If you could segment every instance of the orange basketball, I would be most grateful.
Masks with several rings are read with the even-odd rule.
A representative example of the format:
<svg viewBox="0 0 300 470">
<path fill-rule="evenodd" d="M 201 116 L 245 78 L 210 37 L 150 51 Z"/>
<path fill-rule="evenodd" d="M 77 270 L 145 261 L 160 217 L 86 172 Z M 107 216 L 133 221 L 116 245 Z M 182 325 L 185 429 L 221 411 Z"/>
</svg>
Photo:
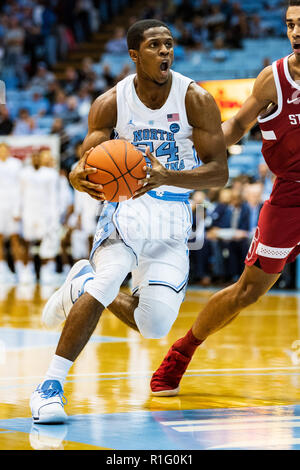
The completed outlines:
<svg viewBox="0 0 300 470">
<path fill-rule="evenodd" d="M 88 180 L 94 183 L 101 184 L 107 201 L 114 202 L 119 202 L 125 199 L 130 199 L 139 187 L 138 181 L 146 176 L 146 172 L 142 168 L 147 165 L 143 155 L 135 146 L 124 140 L 117 139 L 104 142 L 94 148 L 89 155 L 86 162 L 86 168 L 97 168 L 97 173 L 88 175 Z"/>
</svg>

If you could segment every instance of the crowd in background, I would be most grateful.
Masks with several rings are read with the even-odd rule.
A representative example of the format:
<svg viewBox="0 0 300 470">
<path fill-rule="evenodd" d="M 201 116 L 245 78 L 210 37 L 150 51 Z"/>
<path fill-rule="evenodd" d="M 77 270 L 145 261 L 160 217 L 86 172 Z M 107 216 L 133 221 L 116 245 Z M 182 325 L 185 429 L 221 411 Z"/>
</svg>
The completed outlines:
<svg viewBox="0 0 300 470">
<path fill-rule="evenodd" d="M 67 66 L 63 80 L 56 78 L 53 67 L 58 60 L 65 59 L 76 43 L 89 41 L 93 33 L 97 31 L 131 1 L 68 0 L 61 2 L 57 0 L 7 0 L 0 8 L 0 70 L 8 76 L 7 103 L 0 106 L 0 135 L 58 135 L 60 139 L 60 154 L 61 176 L 66 182 L 68 173 L 78 157 L 81 143 L 87 129 L 87 118 L 90 106 L 95 97 L 113 86 L 130 72 L 130 67 L 126 65 L 119 75 L 112 73 L 109 63 L 96 70 L 92 59 L 88 57 L 83 59 L 80 67 Z M 269 194 L 272 181 L 272 177 L 263 163 L 256 181 L 244 174 L 230 182 L 228 187 L 219 191 L 195 192 L 191 199 L 194 216 L 197 203 L 205 208 L 204 218 L 199 222 L 195 216 L 193 237 L 201 236 L 202 225 L 206 225 L 205 238 L 202 250 L 191 250 L 191 266 L 190 283 L 208 285 L 230 282 L 238 278 L 243 268 L 243 262 L 256 226 L 260 207 Z M 218 4 L 205 0 L 154 1 L 147 0 L 139 18 L 158 18 L 168 23 L 176 42 L 175 52 L 180 53 L 180 48 L 190 48 L 198 50 L 210 48 L 214 54 L 221 56 L 227 48 L 241 48 L 244 37 L 257 38 L 267 35 L 280 35 L 276 25 L 261 19 L 259 13 L 247 14 L 239 3 L 228 0 L 220 0 Z M 79 257 L 87 257 L 92 237 L 91 232 L 81 235 L 83 203 L 75 201 L 73 191 L 69 188 L 71 196 L 68 204 L 64 205 L 66 212 L 59 217 L 62 233 L 56 266 L 61 270 L 77 258 L 78 246 L 82 247 Z M 132 16 L 125 27 L 116 28 L 114 36 L 106 43 L 106 52 L 114 54 L 127 52 L 125 31 L 137 18 Z M 288 267 L 280 282 L 282 287 L 292 287 L 293 282 L 292 267 Z M 265 6 L 271 10 L 281 11 L 284 3 L 279 1 L 275 7 Z M 76 213 L 75 219 L 69 216 Z"/>
</svg>

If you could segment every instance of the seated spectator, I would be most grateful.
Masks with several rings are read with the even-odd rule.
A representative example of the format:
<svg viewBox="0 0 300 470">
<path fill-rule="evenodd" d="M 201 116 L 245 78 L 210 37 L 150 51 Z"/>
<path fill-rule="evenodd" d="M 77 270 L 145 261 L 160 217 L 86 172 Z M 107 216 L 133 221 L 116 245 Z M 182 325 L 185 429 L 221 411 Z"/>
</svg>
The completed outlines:
<svg viewBox="0 0 300 470">
<path fill-rule="evenodd" d="M 80 116 L 78 108 L 79 108 L 78 103 L 78 99 L 76 95 L 73 95 L 66 98 L 66 108 L 64 112 L 61 115 L 64 125 L 67 125 L 75 123 L 80 121 Z"/>
<path fill-rule="evenodd" d="M 218 37 L 214 40 L 213 47 L 213 48 L 210 54 L 210 58 L 216 62 L 223 62 L 227 60 L 229 56 L 228 52 L 225 48 L 224 39 L 223 41 L 222 37 Z"/>
<path fill-rule="evenodd" d="M 199 284 L 203 286 L 208 286 L 211 282 L 211 269 L 210 267 L 212 252 L 210 243 L 205 236 L 204 230 L 206 214 L 205 205 L 206 197 L 204 191 L 196 191 L 192 194 L 191 201 L 191 205 L 193 220 L 193 229 L 192 236 L 189 240 L 189 245 L 190 251 L 189 255 L 190 259 L 190 282 Z"/>
<path fill-rule="evenodd" d="M 106 83 L 107 88 L 114 86 L 115 82 L 115 78 L 111 71 L 110 66 L 109 64 L 104 64 L 103 67 L 102 76 L 104 79 Z"/>
<path fill-rule="evenodd" d="M 48 70 L 47 65 L 43 62 L 39 62 L 37 66 L 37 70 L 36 73 L 30 81 L 28 85 L 28 88 L 37 88 L 41 90 L 41 91 L 46 90 L 48 86 L 51 82 L 55 81 L 55 77 L 53 73 Z"/>
<path fill-rule="evenodd" d="M 34 92 L 30 103 L 30 111 L 33 116 L 42 116 L 46 114 L 48 114 L 47 113 L 49 109 L 49 104 L 48 100 L 39 93 L 38 92 Z"/>
<path fill-rule="evenodd" d="M 263 204 L 262 195 L 263 191 L 263 187 L 262 183 L 255 183 L 251 184 L 247 184 L 244 189 L 244 193 L 243 193 L 245 201 L 246 201 L 249 208 L 249 241 L 250 243 L 255 231 L 257 226 L 259 214 Z"/>
<path fill-rule="evenodd" d="M 91 95 L 90 93 L 89 86 L 82 86 L 78 92 L 78 112 L 81 119 L 83 119 L 87 118 L 90 108 L 92 101 Z"/>
<path fill-rule="evenodd" d="M 178 17 L 182 18 L 183 22 L 189 22 L 193 17 L 195 13 L 194 10 L 193 1 L 191 0 L 182 0 L 178 6 L 175 12 L 176 17 Z"/>
<path fill-rule="evenodd" d="M 217 29 L 224 28 L 226 19 L 225 15 L 221 12 L 220 7 L 219 5 L 212 5 L 210 14 L 205 20 L 205 24 L 208 29 L 209 34 L 209 38 L 212 42 L 215 38 L 216 32 Z"/>
<path fill-rule="evenodd" d="M 12 131 L 13 135 L 28 135 L 33 134 L 36 127 L 36 125 L 35 121 L 30 115 L 27 109 L 25 108 L 21 108 L 18 113 L 18 117 L 15 121 L 13 132 Z"/>
<path fill-rule="evenodd" d="M 170 24 L 169 27 L 173 37 L 177 42 L 178 44 L 178 40 L 182 35 L 184 28 L 185 30 L 185 25 L 181 17 L 176 17 L 173 24 Z"/>
<path fill-rule="evenodd" d="M 64 161 L 67 156 L 67 152 L 68 146 L 70 142 L 70 139 L 67 133 L 66 134 L 64 123 L 62 117 L 58 117 L 53 120 L 53 121 L 51 129 L 50 134 L 54 134 L 59 136 L 60 138 L 60 155 L 61 161 Z"/>
<path fill-rule="evenodd" d="M 78 79 L 79 85 L 80 85 L 93 82 L 96 78 L 96 74 L 93 68 L 93 62 L 92 58 L 89 57 L 85 57 L 82 61 L 81 66 L 77 73 L 78 73 Z"/>
<path fill-rule="evenodd" d="M 114 53 L 119 54 L 128 53 L 127 41 L 126 38 L 125 29 L 121 27 L 117 27 L 113 38 L 107 42 L 106 47 L 106 52 Z"/>
<path fill-rule="evenodd" d="M 9 17 L 9 18 L 5 34 L 4 41 L 5 48 L 6 54 L 6 64 L 9 66 L 15 66 L 20 63 L 22 54 L 23 52 L 25 36 L 25 32 L 19 22 L 18 17 L 14 16 Z"/>
<path fill-rule="evenodd" d="M 204 21 L 202 17 L 198 15 L 193 18 L 192 22 L 189 27 L 191 34 L 198 46 L 202 46 L 205 45 L 206 47 L 208 40 L 208 31 L 206 27 L 205 26 Z"/>
<path fill-rule="evenodd" d="M 63 115 L 67 112 L 67 98 L 64 92 L 60 90 L 59 90 L 55 98 L 55 100 L 52 108 L 52 112 L 54 116 L 58 116 Z"/>
<path fill-rule="evenodd" d="M 6 106 L 4 105 L 0 105 L 0 135 L 7 135 L 11 134 L 13 127 L 13 122 L 11 118 L 10 120 L 9 113 L 9 112 Z"/>
<path fill-rule="evenodd" d="M 261 24 L 261 17 L 257 14 L 256 14 L 252 16 L 249 26 L 249 34 L 251 38 L 255 38 L 255 39 L 263 37 L 263 36 L 265 32 Z"/>
<path fill-rule="evenodd" d="M 196 42 L 192 35 L 188 30 L 187 28 L 184 28 L 180 36 L 177 41 L 178 43 L 178 45 L 180 45 L 186 48 L 195 48 L 196 44 Z"/>
<path fill-rule="evenodd" d="M 66 95 L 71 95 L 77 91 L 79 84 L 79 75 L 74 67 L 70 66 L 68 66 L 65 71 L 65 77 L 64 79 L 60 81 L 61 86 L 63 90 Z"/>
<path fill-rule="evenodd" d="M 202 0 L 200 6 L 196 7 L 195 14 L 200 16 L 205 19 L 207 17 L 211 14 L 212 8 L 210 2 L 210 0 Z"/>
<path fill-rule="evenodd" d="M 220 10 L 224 15 L 226 19 L 225 21 L 225 25 L 227 28 L 230 24 L 230 20 L 232 13 L 232 6 L 229 0 L 221 0 L 220 5 Z"/>
</svg>

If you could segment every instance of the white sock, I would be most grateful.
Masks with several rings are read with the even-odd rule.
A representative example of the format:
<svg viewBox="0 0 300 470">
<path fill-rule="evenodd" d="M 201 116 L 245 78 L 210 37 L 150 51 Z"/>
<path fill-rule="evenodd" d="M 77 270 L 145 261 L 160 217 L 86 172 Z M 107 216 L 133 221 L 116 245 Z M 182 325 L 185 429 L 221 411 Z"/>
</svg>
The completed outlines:
<svg viewBox="0 0 300 470">
<path fill-rule="evenodd" d="M 49 380 L 58 380 L 61 384 L 63 388 L 63 386 L 69 371 L 73 363 L 73 362 L 57 355 L 54 355 L 47 372 L 44 381 Z"/>
</svg>

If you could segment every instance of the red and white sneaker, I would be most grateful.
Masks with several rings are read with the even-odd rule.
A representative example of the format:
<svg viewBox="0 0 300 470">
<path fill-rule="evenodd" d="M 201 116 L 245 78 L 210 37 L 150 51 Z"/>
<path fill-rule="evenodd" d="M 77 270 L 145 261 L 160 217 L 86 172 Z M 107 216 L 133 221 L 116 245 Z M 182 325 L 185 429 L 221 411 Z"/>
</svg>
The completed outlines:
<svg viewBox="0 0 300 470">
<path fill-rule="evenodd" d="M 152 376 L 150 384 L 151 390 L 153 395 L 158 396 L 174 396 L 178 395 L 179 391 L 179 384 L 182 377 L 186 370 L 191 359 L 181 353 L 175 349 L 173 345 L 170 349 L 159 367 Z"/>
</svg>

